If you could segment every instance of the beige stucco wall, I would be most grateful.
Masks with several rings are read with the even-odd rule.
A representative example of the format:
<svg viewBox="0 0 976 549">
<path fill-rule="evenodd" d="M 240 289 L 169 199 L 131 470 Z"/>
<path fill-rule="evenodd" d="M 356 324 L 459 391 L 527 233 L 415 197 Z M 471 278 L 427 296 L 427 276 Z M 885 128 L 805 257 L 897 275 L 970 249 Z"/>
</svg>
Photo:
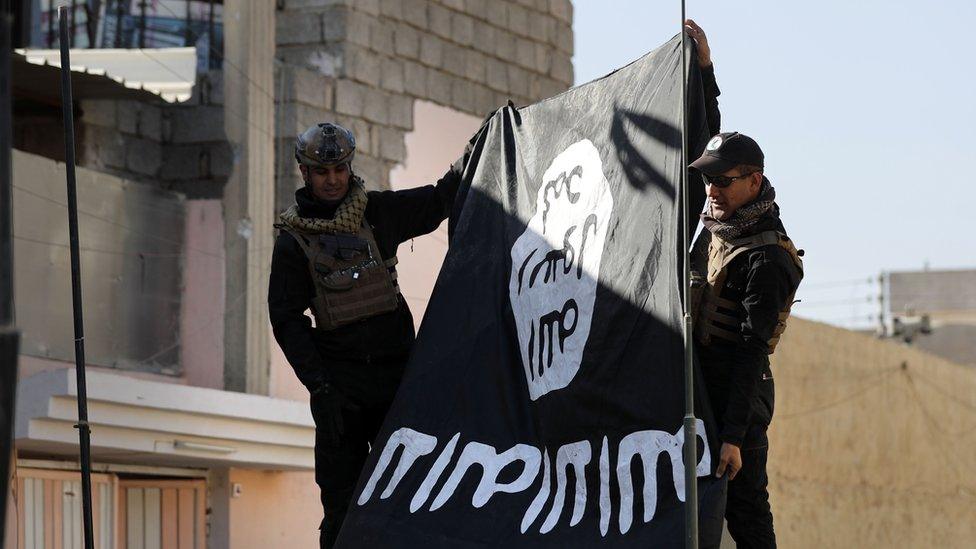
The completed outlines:
<svg viewBox="0 0 976 549">
<path fill-rule="evenodd" d="M 251 549 L 316 547 L 318 543 L 318 526 L 322 518 L 322 512 L 318 492 L 313 473 L 293 473 L 232 469 L 230 473 L 230 482 L 240 484 L 241 495 L 230 499 L 229 509 L 230 521 L 230 547 L 234 549 Z"/>
<path fill-rule="evenodd" d="M 770 492 L 781 547 L 971 547 L 976 535 L 976 476 L 971 469 L 976 449 L 976 370 L 952 363 L 904 345 L 797 318 L 792 323 L 772 361 L 777 393 L 776 414 L 770 432 Z"/>
</svg>

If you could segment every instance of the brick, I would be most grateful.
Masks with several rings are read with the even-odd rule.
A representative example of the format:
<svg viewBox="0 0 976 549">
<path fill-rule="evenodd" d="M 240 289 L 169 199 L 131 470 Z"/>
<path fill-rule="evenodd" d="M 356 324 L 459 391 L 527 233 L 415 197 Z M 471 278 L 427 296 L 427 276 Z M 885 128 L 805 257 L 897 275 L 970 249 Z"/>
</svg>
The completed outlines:
<svg viewBox="0 0 976 549">
<path fill-rule="evenodd" d="M 134 101 L 119 101 L 116 106 L 117 110 L 117 126 L 120 132 L 134 135 L 136 132 L 137 121 L 141 104 Z"/>
<path fill-rule="evenodd" d="M 466 46 L 472 45 L 474 38 L 474 30 L 475 20 L 465 14 L 455 13 L 451 17 L 451 32 L 452 40 L 457 43 Z"/>
<path fill-rule="evenodd" d="M 549 12 L 561 21 L 568 24 L 572 24 L 572 8 L 570 0 L 549 0 Z"/>
<path fill-rule="evenodd" d="M 447 9 L 436 4 L 430 4 L 428 8 L 428 14 L 429 30 L 435 34 L 445 39 L 450 40 L 452 36 L 451 21 L 451 12 Z"/>
<path fill-rule="evenodd" d="M 346 42 L 365 47 L 370 47 L 370 28 L 374 18 L 362 12 L 354 11 L 347 11 L 345 21 L 345 33 L 344 38 Z"/>
<path fill-rule="evenodd" d="M 524 7 L 516 5 L 511 5 L 508 9 L 508 29 L 521 36 L 529 36 L 529 13 Z"/>
<path fill-rule="evenodd" d="M 92 125 L 110 128 L 115 128 L 117 123 L 116 106 L 116 101 L 110 100 L 82 100 L 80 104 L 82 115 L 79 122 Z"/>
<path fill-rule="evenodd" d="M 474 25 L 473 47 L 485 53 L 493 54 L 495 49 L 496 31 L 495 27 L 479 22 Z"/>
<path fill-rule="evenodd" d="M 516 54 L 516 42 L 517 38 L 512 34 L 504 30 L 500 29 L 496 31 L 496 37 L 494 55 L 507 63 L 512 61 Z"/>
<path fill-rule="evenodd" d="M 347 18 L 349 10 L 341 8 L 330 8 L 321 12 L 320 16 L 322 24 L 322 39 L 326 42 L 337 42 L 345 40 L 347 32 Z"/>
<path fill-rule="evenodd" d="M 519 65 L 530 70 L 535 70 L 536 60 L 535 43 L 525 39 L 519 38 L 516 43 L 516 53 L 514 61 Z"/>
<path fill-rule="evenodd" d="M 379 142 L 379 149 L 380 157 L 395 162 L 404 162 L 406 155 L 406 149 L 403 132 L 396 129 L 385 127 L 381 127 L 379 133 L 380 137 Z"/>
<path fill-rule="evenodd" d="M 381 60 L 379 56 L 364 49 L 350 45 L 346 47 L 346 53 L 344 59 L 345 67 L 348 74 L 358 81 L 373 87 L 378 87 L 380 83 Z"/>
<path fill-rule="evenodd" d="M 539 43 L 535 43 L 535 58 L 534 71 L 541 74 L 548 74 L 552 65 L 552 52 L 550 47 L 544 44 Z"/>
<path fill-rule="evenodd" d="M 320 14 L 292 11 L 281 11 L 276 13 L 275 22 L 275 36 L 276 44 L 282 45 L 291 44 L 297 44 L 318 43 L 322 41 L 322 20 Z"/>
<path fill-rule="evenodd" d="M 392 126 L 405 130 L 413 130 L 413 117 L 414 99 L 409 96 L 399 95 L 393 95 L 388 98 L 389 114 L 389 121 Z"/>
<path fill-rule="evenodd" d="M 490 2 L 490 7 L 487 11 L 487 19 L 494 27 L 505 28 L 508 26 L 508 11 L 509 7 L 507 2 L 499 1 L 498 0 Z"/>
<path fill-rule="evenodd" d="M 380 16 L 381 10 L 379 0 L 356 0 L 350 5 L 357 10 L 373 16 Z"/>
<path fill-rule="evenodd" d="M 474 93 L 474 99 L 473 104 L 476 113 L 486 114 L 493 111 L 497 107 L 494 103 L 494 92 L 490 89 L 483 86 L 475 86 Z"/>
<path fill-rule="evenodd" d="M 208 154 L 209 158 L 209 177 L 214 178 L 224 178 L 230 176 L 239 160 L 229 143 L 224 142 L 205 146 L 205 150 Z M 294 144 L 292 144 L 292 147 L 285 159 L 293 159 L 293 152 Z"/>
<path fill-rule="evenodd" d="M 375 19 L 370 26 L 370 45 L 373 50 L 388 56 L 394 56 L 395 52 L 394 41 L 396 25 L 393 21 Z"/>
<path fill-rule="evenodd" d="M 451 85 L 451 103 L 457 108 L 466 112 L 472 113 L 476 112 L 475 91 L 475 85 L 469 81 L 457 78 L 452 80 Z"/>
<path fill-rule="evenodd" d="M 535 0 L 516 0 L 516 2 L 522 6 L 530 9 L 534 9 L 535 7 Z"/>
<path fill-rule="evenodd" d="M 336 112 L 344 115 L 353 116 L 362 116 L 364 108 L 366 87 L 347 79 L 339 79 L 336 84 L 335 105 Z"/>
<path fill-rule="evenodd" d="M 500 91 L 508 90 L 508 72 L 506 64 L 499 60 L 492 58 L 487 58 L 486 63 L 486 83 L 491 88 Z"/>
<path fill-rule="evenodd" d="M 549 0 L 535 0 L 535 5 L 534 9 L 539 12 L 543 14 L 549 14 Z"/>
<path fill-rule="evenodd" d="M 530 20 L 530 34 L 534 40 L 543 43 L 551 43 L 552 37 L 551 35 L 555 28 L 555 23 L 553 19 L 546 15 L 534 15 Z"/>
<path fill-rule="evenodd" d="M 551 97 L 559 94 L 570 88 L 572 82 L 560 82 L 550 78 L 542 78 L 542 94 L 546 97 Z"/>
<path fill-rule="evenodd" d="M 387 95 L 383 92 L 379 90 L 370 89 L 366 91 L 364 103 L 363 118 L 371 122 L 385 125 L 389 123 L 389 108 L 387 102 Z"/>
<path fill-rule="evenodd" d="M 513 95 L 523 97 L 528 95 L 529 91 L 528 86 L 529 72 L 513 64 L 507 65 L 508 72 L 509 92 Z"/>
<path fill-rule="evenodd" d="M 416 97 L 426 98 L 428 94 L 427 82 L 428 78 L 427 73 L 428 69 L 420 64 L 408 61 L 404 63 L 404 85 L 406 93 Z"/>
<path fill-rule="evenodd" d="M 224 111 L 222 107 L 206 106 L 196 107 L 173 109 L 171 114 L 172 126 L 172 141 L 176 143 L 195 143 L 227 140 L 224 131 Z"/>
<path fill-rule="evenodd" d="M 159 173 L 159 177 L 164 180 L 173 179 L 194 179 L 208 176 L 210 172 L 209 157 L 201 164 L 201 157 L 204 153 L 204 145 L 184 145 L 182 146 L 167 146 L 163 153 L 163 161 Z"/>
<path fill-rule="evenodd" d="M 405 24 L 400 23 L 396 26 L 394 34 L 394 47 L 395 55 L 412 59 L 418 59 L 420 55 L 420 36 L 417 30 Z"/>
<path fill-rule="evenodd" d="M 99 126 L 90 126 L 85 128 L 84 139 L 79 141 L 82 148 L 79 152 L 80 164 L 98 168 L 106 166 L 118 169 L 125 169 L 125 164 L 126 140 L 116 129 Z"/>
<path fill-rule="evenodd" d="M 444 43 L 441 39 L 429 34 L 421 34 L 420 53 L 420 59 L 422 63 L 431 67 L 440 67 L 443 62 L 443 55 Z"/>
<path fill-rule="evenodd" d="M 319 9 L 324 7 L 341 6 L 347 7 L 354 3 L 356 0 L 286 0 L 287 10 L 310 9 Z"/>
<path fill-rule="evenodd" d="M 402 0 L 379 0 L 379 7 L 381 15 L 392 19 L 399 20 L 403 18 L 403 5 Z"/>
<path fill-rule="evenodd" d="M 308 128 L 319 123 L 328 121 L 335 120 L 337 116 L 335 112 L 303 104 L 295 104 L 294 113 L 295 111 L 295 118 L 299 132 L 303 132 Z"/>
<path fill-rule="evenodd" d="M 443 105 L 451 105 L 451 79 L 446 73 L 432 69 L 427 71 L 427 98 Z"/>
<path fill-rule="evenodd" d="M 444 47 L 442 68 L 447 72 L 457 76 L 464 76 L 466 72 L 467 50 L 461 47 L 451 43 L 446 43 Z"/>
<path fill-rule="evenodd" d="M 466 50 L 466 66 L 465 77 L 474 82 L 480 84 L 486 81 L 486 72 L 487 58 L 482 54 L 473 50 Z"/>
<path fill-rule="evenodd" d="M 136 131 L 136 135 L 157 141 L 162 141 L 162 124 L 161 109 L 157 107 L 148 105 L 144 105 L 140 110 L 137 120 Z"/>
<path fill-rule="evenodd" d="M 552 67 L 548 74 L 556 80 L 568 84 L 573 83 L 573 67 L 571 59 L 567 56 L 561 55 L 554 55 L 553 60 Z"/>
<path fill-rule="evenodd" d="M 147 176 L 156 176 L 162 164 L 162 147 L 159 143 L 144 139 L 132 138 L 126 141 L 125 164 L 126 169 L 135 173 Z"/>
<path fill-rule="evenodd" d="M 574 50 L 574 36 L 571 27 L 560 22 L 556 27 L 555 33 L 556 41 L 556 45 L 559 50 L 572 55 Z"/>
<path fill-rule="evenodd" d="M 373 155 L 361 155 L 357 154 L 354 164 L 354 170 L 356 174 L 363 178 L 368 190 L 380 190 L 384 188 L 388 180 L 388 170 L 385 164 Z"/>
<path fill-rule="evenodd" d="M 403 93 L 404 89 L 404 71 L 403 62 L 397 59 L 385 58 L 381 62 L 381 87 L 385 90 L 396 93 Z"/>
<path fill-rule="evenodd" d="M 466 5 L 464 0 L 441 0 L 442 3 L 449 8 L 455 11 L 465 11 L 469 8 Z M 481 2 L 480 1 L 470 2 L 470 4 L 476 4 Z"/>
<path fill-rule="evenodd" d="M 484 21 L 489 21 L 489 16 L 488 12 L 493 8 L 493 4 L 500 3 L 496 1 L 471 0 L 465 3 L 465 8 L 457 11 L 462 11 L 475 18 Z"/>
<path fill-rule="evenodd" d="M 278 89 L 282 92 L 282 96 L 275 98 L 280 102 L 294 101 L 322 108 L 332 108 L 333 91 L 335 83 L 333 79 L 305 68 L 289 65 L 282 65 L 278 75 L 282 80 Z"/>
<path fill-rule="evenodd" d="M 402 0 L 402 6 L 403 20 L 415 27 L 425 31 L 428 27 L 428 20 L 427 16 L 428 0 Z"/>
</svg>

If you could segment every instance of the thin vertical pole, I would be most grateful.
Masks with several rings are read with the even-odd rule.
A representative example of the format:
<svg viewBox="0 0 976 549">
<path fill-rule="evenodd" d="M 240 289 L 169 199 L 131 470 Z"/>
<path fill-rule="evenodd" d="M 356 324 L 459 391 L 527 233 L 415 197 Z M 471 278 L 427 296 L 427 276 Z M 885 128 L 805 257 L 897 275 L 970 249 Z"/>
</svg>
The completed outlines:
<svg viewBox="0 0 976 549">
<path fill-rule="evenodd" d="M 6 538 L 7 497 L 11 472 L 13 418 L 14 414 L 18 371 L 19 333 L 14 324 L 12 220 L 12 161 L 11 157 L 12 137 L 12 78 L 11 57 L 13 21 L 9 3 L 0 1 L 0 93 L 0 545 Z"/>
<path fill-rule="evenodd" d="M 146 26 L 147 4 L 146 0 L 141 0 L 139 5 L 140 9 L 139 26 L 139 48 L 144 49 L 146 46 L 145 33 L 146 35 Z"/>
<path fill-rule="evenodd" d="M 72 293 L 74 320 L 78 422 L 82 485 L 84 530 L 85 549 L 93 549 L 92 495 L 91 491 L 90 450 L 90 427 L 88 423 L 85 369 L 84 336 L 80 271 L 78 223 L 73 118 L 73 109 L 67 16 L 68 12 L 66 6 L 60 6 L 59 11 L 59 19 L 62 85 L 62 102 L 64 123 L 65 155 L 72 283 Z"/>
<path fill-rule="evenodd" d="M 681 147 L 681 161 L 682 231 L 683 277 L 685 384 L 684 449 L 685 489 L 685 524 L 686 535 L 685 546 L 689 549 L 697 549 L 698 545 L 697 450 L 696 420 L 694 413 L 694 369 L 692 333 L 692 320 L 690 308 L 690 247 L 689 228 L 690 220 L 687 173 L 688 157 L 687 146 L 688 128 L 687 113 L 688 109 L 687 92 L 688 66 L 686 58 L 687 40 L 685 29 L 685 1 L 682 0 L 680 29 L 681 37 L 681 63 L 682 67 L 681 86 Z"/>
<path fill-rule="evenodd" d="M 115 48 L 121 48 L 123 44 L 123 7 L 122 0 L 115 0 L 115 8 L 116 12 L 115 23 L 115 37 L 114 44 Z"/>
<path fill-rule="evenodd" d="M 184 2 L 186 6 L 185 19 L 184 45 L 189 46 L 193 45 L 193 35 L 191 27 L 192 22 L 191 11 L 191 1 Z"/>
<path fill-rule="evenodd" d="M 214 0 L 209 0 L 208 27 L 208 52 L 207 56 L 208 60 L 208 71 L 215 68 L 215 64 L 214 59 L 216 43 L 215 32 L 215 24 L 214 20 L 215 16 L 214 9 Z"/>
</svg>

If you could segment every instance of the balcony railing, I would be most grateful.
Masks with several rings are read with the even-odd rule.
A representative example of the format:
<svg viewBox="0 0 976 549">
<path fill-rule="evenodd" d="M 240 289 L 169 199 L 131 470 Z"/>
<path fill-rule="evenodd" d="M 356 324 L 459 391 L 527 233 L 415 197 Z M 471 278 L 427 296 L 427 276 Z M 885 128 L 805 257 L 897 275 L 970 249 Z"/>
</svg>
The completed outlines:
<svg viewBox="0 0 976 549">
<path fill-rule="evenodd" d="M 69 30 L 73 48 L 154 48 L 195 46 L 198 53 L 198 71 L 221 68 L 223 41 L 222 0 L 71 0 L 68 4 Z M 32 24 L 31 47 L 53 49 L 59 47 L 57 6 L 65 4 L 64 0 L 43 0 Z"/>
</svg>

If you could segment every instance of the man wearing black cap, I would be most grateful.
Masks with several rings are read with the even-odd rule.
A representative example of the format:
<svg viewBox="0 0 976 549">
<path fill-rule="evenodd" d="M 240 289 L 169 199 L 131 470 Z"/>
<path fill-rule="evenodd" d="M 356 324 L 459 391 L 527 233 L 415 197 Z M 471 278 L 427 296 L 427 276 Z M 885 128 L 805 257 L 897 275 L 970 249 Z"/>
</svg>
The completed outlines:
<svg viewBox="0 0 976 549">
<path fill-rule="evenodd" d="M 693 284 L 700 298 L 694 304 L 696 350 L 722 443 L 716 476 L 729 475 L 726 515 L 729 531 L 738 547 L 775 547 L 773 520 L 768 501 L 766 466 L 768 445 L 766 430 L 773 416 L 774 387 L 768 359 L 784 330 L 794 296 L 802 276 L 801 251 L 796 250 L 781 221 L 773 187 L 763 173 L 764 156 L 756 141 L 741 133 L 720 133 L 710 140 L 703 155 L 690 165 L 701 174 L 708 200 L 701 217 L 704 228 L 692 251 Z"/>
</svg>

